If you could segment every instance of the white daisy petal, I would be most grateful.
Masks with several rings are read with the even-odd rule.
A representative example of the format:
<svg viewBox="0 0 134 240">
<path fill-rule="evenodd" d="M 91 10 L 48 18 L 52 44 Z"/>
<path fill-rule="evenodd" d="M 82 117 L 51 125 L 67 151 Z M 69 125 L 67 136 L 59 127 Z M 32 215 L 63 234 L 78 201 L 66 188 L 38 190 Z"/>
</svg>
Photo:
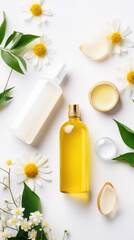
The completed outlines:
<svg viewBox="0 0 134 240">
<path fill-rule="evenodd" d="M 39 177 L 45 180 L 46 181 L 51 182 L 52 181 L 51 178 L 50 178 L 44 174 L 43 173 L 39 173 Z"/>
<path fill-rule="evenodd" d="M 115 32 L 119 32 L 120 26 L 120 20 L 119 19 L 115 19 L 113 22 L 113 29 Z"/>
<path fill-rule="evenodd" d="M 26 53 L 25 52 L 24 56 L 27 60 L 31 59 L 34 55 L 35 54 L 31 51 L 30 51 Z"/>
<path fill-rule="evenodd" d="M 44 6 L 44 1 L 42 0 L 31 0 L 30 2 L 30 0 L 23 5 L 25 6 L 22 6 L 21 10 L 25 13 L 24 17 L 25 19 L 29 19 L 33 18 L 37 24 L 40 24 L 45 22 L 48 17 L 52 16 L 52 12 L 48 10 L 45 4 Z M 34 5 L 37 4 L 36 9 L 34 9 Z M 33 7 L 31 10 L 32 5 Z"/>
<path fill-rule="evenodd" d="M 24 19 L 28 20 L 32 18 L 33 17 L 32 14 L 28 13 L 26 15 L 25 13 Z"/>
<path fill-rule="evenodd" d="M 45 176 L 45 174 L 47 175 L 51 173 L 52 172 L 47 163 L 48 159 L 47 157 L 43 157 L 35 152 L 31 154 L 31 157 L 27 157 L 26 155 L 23 155 L 24 158 L 19 159 L 19 160 L 15 165 L 15 172 L 17 175 L 17 182 L 20 183 L 25 181 L 28 186 L 33 190 L 34 190 L 34 185 L 35 181 L 40 187 L 42 185 L 41 180 L 42 179 L 46 180 L 47 181 L 51 181 L 49 177 L 47 176 Z M 22 165 L 22 161 L 24 162 Z"/>
<path fill-rule="evenodd" d="M 118 70 L 118 75 L 119 73 L 118 80 L 120 81 L 121 89 L 122 92 L 126 89 L 129 94 L 130 95 L 131 95 L 134 89 L 134 79 L 133 81 L 134 77 L 134 60 L 132 60 L 128 62 L 122 67 L 120 67 L 116 70 Z"/>
<path fill-rule="evenodd" d="M 34 162 L 34 160 L 37 156 L 37 153 L 35 152 L 33 152 L 30 158 L 30 162 Z"/>
<path fill-rule="evenodd" d="M 131 84 L 129 84 L 129 86 L 127 88 L 128 95 L 131 96 L 132 94 L 133 88 Z"/>
<path fill-rule="evenodd" d="M 37 66 L 39 58 L 38 60 L 38 57 L 35 56 L 30 60 L 33 65 L 36 66 Z"/>
<path fill-rule="evenodd" d="M 35 179 L 37 184 L 40 186 L 42 186 L 42 183 L 39 177 L 35 177 L 37 178 Z"/>
<path fill-rule="evenodd" d="M 116 53 L 119 54 L 121 53 L 120 48 L 120 47 L 117 43 L 114 47 L 113 53 L 116 54 Z"/>
<path fill-rule="evenodd" d="M 46 35 L 42 35 L 41 37 L 35 40 L 30 44 L 28 44 L 26 48 L 24 48 L 22 55 L 26 59 L 30 61 L 30 63 L 37 67 L 39 70 L 42 68 L 43 64 L 48 64 L 49 61 L 52 60 L 52 56 L 54 52 L 54 51 L 49 48 L 48 45 L 50 45 L 51 41 L 48 39 Z"/>
<path fill-rule="evenodd" d="M 40 70 L 42 69 L 43 63 L 41 60 L 39 60 L 37 65 L 37 69 Z"/>
<path fill-rule="evenodd" d="M 46 65 L 50 62 L 49 61 L 47 55 L 44 59 L 43 63 Z"/>
<path fill-rule="evenodd" d="M 131 32 L 130 27 L 129 26 L 125 27 L 125 28 L 121 30 L 121 35 L 124 37 L 130 34 Z"/>
<path fill-rule="evenodd" d="M 42 157 L 41 155 L 38 155 L 33 158 L 35 159 L 33 159 L 35 164 L 37 165 L 37 164 Z"/>
<path fill-rule="evenodd" d="M 17 183 L 20 183 L 25 181 L 26 180 L 26 176 L 24 175 L 20 176 L 17 178 Z"/>
<path fill-rule="evenodd" d="M 44 157 L 43 157 L 35 164 L 39 167 L 40 167 L 46 163 L 48 162 L 48 158 Z"/>
<path fill-rule="evenodd" d="M 42 22 L 40 23 L 45 23 L 47 20 L 45 16 L 44 17 L 42 16 L 40 21 Z"/>
<path fill-rule="evenodd" d="M 43 9 L 43 13 L 47 16 L 53 16 L 53 12 L 50 11 L 45 9 L 44 11 Z"/>
<path fill-rule="evenodd" d="M 122 45 L 129 48 L 134 47 L 134 42 L 133 42 L 127 38 L 123 38 L 122 41 Z"/>
<path fill-rule="evenodd" d="M 31 190 L 34 190 L 34 180 L 32 178 L 28 178 L 26 181 L 26 185 L 27 184 L 30 189 L 31 187 Z"/>
<path fill-rule="evenodd" d="M 122 53 L 124 53 L 128 52 L 128 49 L 126 47 L 122 46 L 120 46 L 120 49 Z"/>
<path fill-rule="evenodd" d="M 119 19 L 117 19 L 112 22 L 113 23 L 108 23 L 107 26 L 107 36 L 111 42 L 113 46 L 112 52 L 115 54 L 127 53 L 127 48 L 134 47 L 134 42 L 133 42 L 129 39 L 127 37 L 131 32 L 131 31 L 129 27 L 130 26 L 126 26 L 122 25 Z"/>
<path fill-rule="evenodd" d="M 39 173 L 47 173 L 45 174 L 50 173 L 53 171 L 50 169 L 49 169 L 40 168 Z"/>
</svg>

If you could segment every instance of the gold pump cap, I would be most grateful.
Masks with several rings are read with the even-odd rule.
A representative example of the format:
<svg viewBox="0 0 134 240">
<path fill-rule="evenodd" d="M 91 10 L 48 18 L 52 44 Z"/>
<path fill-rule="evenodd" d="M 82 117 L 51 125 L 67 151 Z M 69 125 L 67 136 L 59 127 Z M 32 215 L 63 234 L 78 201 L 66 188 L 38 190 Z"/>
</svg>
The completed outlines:
<svg viewBox="0 0 134 240">
<path fill-rule="evenodd" d="M 75 104 L 71 105 L 70 103 L 69 107 L 69 111 L 68 116 L 71 117 L 80 118 L 79 104 Z"/>
</svg>

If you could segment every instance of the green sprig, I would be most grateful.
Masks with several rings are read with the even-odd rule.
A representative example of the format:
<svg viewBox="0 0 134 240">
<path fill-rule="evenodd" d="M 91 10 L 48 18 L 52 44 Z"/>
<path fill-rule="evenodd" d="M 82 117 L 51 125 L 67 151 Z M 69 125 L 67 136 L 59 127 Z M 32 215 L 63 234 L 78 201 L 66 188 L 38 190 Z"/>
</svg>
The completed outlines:
<svg viewBox="0 0 134 240">
<path fill-rule="evenodd" d="M 115 120 L 113 121 L 115 121 L 117 125 L 122 139 L 125 144 L 132 149 L 134 149 L 134 131 L 129 128 L 125 125 Z M 111 160 L 116 160 L 120 162 L 124 162 L 127 163 L 133 167 L 134 167 L 134 152 L 127 152 L 129 153 L 121 154 L 119 155 L 121 156 L 118 156 Z"/>
<path fill-rule="evenodd" d="M 13 99 L 14 98 L 9 96 L 9 95 L 12 90 L 14 87 L 10 88 L 6 90 L 1 93 L 0 94 L 0 107 L 6 102 L 7 102 Z"/>
<path fill-rule="evenodd" d="M 7 39 L 3 48 L 1 45 L 3 42 L 5 36 L 7 23 L 6 16 L 5 12 L 3 12 L 3 20 L 1 25 L 0 28 L 0 55 L 4 62 L 12 69 L 21 74 L 24 74 L 24 71 L 27 71 L 27 66 L 26 62 L 22 56 L 20 56 L 19 52 L 21 52 L 17 50 L 21 50 L 34 40 L 40 37 L 36 35 L 26 34 L 24 34 L 20 32 L 14 31 L 13 32 Z M 3 91 L 0 95 L 0 106 L 4 104 L 7 100 L 8 101 L 12 99 L 12 97 L 9 97 L 8 94 L 13 88 L 11 88 L 6 90 L 7 85 L 9 81 L 9 77 L 6 84 L 6 86 Z M 12 44 L 10 48 L 6 48 L 10 45 L 8 44 Z"/>
</svg>

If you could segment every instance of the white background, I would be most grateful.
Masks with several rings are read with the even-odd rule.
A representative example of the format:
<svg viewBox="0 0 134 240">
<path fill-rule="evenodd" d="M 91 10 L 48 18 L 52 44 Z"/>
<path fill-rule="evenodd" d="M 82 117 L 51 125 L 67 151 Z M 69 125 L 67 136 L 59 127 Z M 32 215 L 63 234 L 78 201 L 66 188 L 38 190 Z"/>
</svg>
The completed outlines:
<svg viewBox="0 0 134 240">
<path fill-rule="evenodd" d="M 54 56 L 55 62 L 62 61 L 66 62 L 68 75 L 62 86 L 63 90 L 64 99 L 51 116 L 51 120 L 46 129 L 43 130 L 38 142 L 32 146 L 27 145 L 19 140 L 10 133 L 9 128 L 18 111 L 25 101 L 31 90 L 38 81 L 44 74 L 46 69 L 44 65 L 42 71 L 35 70 L 33 66 L 28 65 L 28 72 L 23 76 L 17 73 L 13 72 L 10 82 L 9 87 L 15 86 L 13 93 L 14 99 L 6 108 L 0 111 L 0 162 L 2 166 L 7 159 L 15 160 L 16 156 L 20 156 L 24 152 L 29 155 L 34 151 L 36 151 L 43 155 L 48 156 L 50 165 L 53 170 L 52 177 L 52 183 L 43 182 L 42 188 L 36 187 L 36 193 L 40 196 L 42 204 L 42 210 L 46 219 L 51 225 L 54 236 L 61 240 L 64 228 L 68 229 L 70 233 L 70 240 L 79 240 L 83 239 L 102 240 L 120 240 L 133 239 L 134 233 L 133 229 L 134 217 L 134 169 L 126 164 L 114 162 L 104 162 L 97 157 L 94 151 L 94 145 L 97 139 L 104 136 L 112 138 L 115 142 L 118 148 L 119 153 L 123 153 L 130 151 L 122 141 L 116 125 L 112 119 L 114 118 L 134 129 L 134 123 L 133 119 L 134 105 L 127 93 L 121 94 L 118 106 L 111 113 L 101 113 L 93 110 L 88 101 L 88 92 L 91 86 L 95 83 L 102 80 L 113 81 L 118 87 L 118 81 L 116 75 L 116 70 L 117 66 L 122 66 L 129 58 L 133 58 L 134 49 L 129 49 L 129 53 L 122 56 L 113 56 L 104 62 L 96 63 L 85 57 L 79 50 L 79 45 L 89 38 L 92 34 L 98 31 L 105 26 L 106 22 L 115 18 L 119 18 L 134 30 L 134 16 L 133 12 L 134 6 L 133 0 L 55 0 L 47 0 L 48 7 L 54 12 L 54 16 L 48 19 L 48 23 L 39 28 L 33 21 L 25 22 L 21 13 L 20 6 L 23 0 L 5 0 L 0 2 L 0 18 L 2 21 L 2 9 L 7 13 L 7 36 L 14 30 L 22 31 L 25 33 L 30 33 L 37 34 L 46 33 L 52 41 L 52 48 L 57 51 Z M 59 192 L 59 131 L 61 126 L 67 119 L 68 103 L 79 103 L 81 111 L 82 121 L 88 126 L 92 148 L 92 156 L 93 170 L 91 196 L 89 203 L 80 202 L 70 197 Z M 97 208 L 97 196 L 101 188 L 106 181 L 110 181 L 114 186 L 117 192 L 118 200 L 118 211 L 115 219 L 110 219 L 101 215 Z M 0 64 L 0 90 L 2 91 L 10 69 L 1 61 Z M 16 185 L 15 175 L 12 178 L 12 186 L 15 193 L 21 192 L 24 184 Z M 3 199 L 3 190 L 1 190 L 1 199 Z M 134 39 L 133 33 L 132 38 Z"/>
</svg>

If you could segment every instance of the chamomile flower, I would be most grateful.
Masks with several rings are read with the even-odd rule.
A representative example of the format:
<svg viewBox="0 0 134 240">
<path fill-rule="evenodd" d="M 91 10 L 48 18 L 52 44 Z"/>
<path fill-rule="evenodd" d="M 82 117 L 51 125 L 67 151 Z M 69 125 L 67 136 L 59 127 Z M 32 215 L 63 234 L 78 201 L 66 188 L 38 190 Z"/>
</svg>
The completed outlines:
<svg viewBox="0 0 134 240">
<path fill-rule="evenodd" d="M 8 218 L 2 213 L 0 217 L 0 225 L 3 227 L 5 227 L 8 220 Z"/>
<path fill-rule="evenodd" d="M 118 67 L 117 69 L 118 73 L 118 78 L 123 89 L 127 88 L 128 92 L 129 90 L 129 95 L 131 95 L 134 89 L 134 60 L 132 60 L 128 62 L 122 67 Z"/>
<path fill-rule="evenodd" d="M 31 232 L 30 230 L 28 234 L 28 239 L 35 240 L 37 236 L 37 230 L 36 232 L 33 228 Z"/>
<path fill-rule="evenodd" d="M 25 209 L 20 207 L 18 207 L 14 209 L 10 212 L 13 214 L 15 215 L 13 216 L 15 216 L 19 219 L 21 220 L 23 216 L 23 213 Z"/>
<path fill-rule="evenodd" d="M 46 221 L 44 225 L 46 228 L 49 228 L 50 224 Z"/>
<path fill-rule="evenodd" d="M 112 46 L 112 51 L 115 55 L 115 53 L 120 54 L 126 52 L 127 52 L 127 48 L 129 48 L 134 47 L 134 43 L 128 38 L 128 36 L 131 32 L 130 28 L 127 26 L 123 26 L 118 18 L 111 23 L 108 23 L 107 26 L 107 35 L 110 40 L 111 40 Z"/>
<path fill-rule="evenodd" d="M 42 157 L 42 156 L 35 153 L 33 153 L 29 158 L 26 156 L 22 156 L 24 157 L 20 159 L 20 158 L 17 159 L 16 168 L 16 172 L 18 176 L 17 182 L 20 183 L 25 181 L 28 186 L 33 190 L 34 188 L 35 182 L 39 185 L 41 186 L 42 184 L 41 179 L 43 179 L 47 181 L 51 181 L 51 179 L 46 175 L 52 172 L 51 171 L 46 163 L 47 163 L 48 159 L 46 157 Z"/>
<path fill-rule="evenodd" d="M 30 221 L 32 221 L 32 223 L 35 223 L 33 224 L 38 225 L 42 220 L 42 214 L 38 211 L 31 213 L 30 216 Z"/>
<path fill-rule="evenodd" d="M 13 165 L 13 161 L 9 159 L 6 161 L 6 165 L 9 166 Z"/>
<path fill-rule="evenodd" d="M 50 41 L 47 37 L 46 35 L 42 35 L 41 37 L 35 40 L 26 47 L 23 54 L 25 59 L 29 60 L 29 62 L 35 66 L 40 70 L 41 69 L 43 64 L 47 64 L 48 63 L 51 58 L 52 60 L 52 55 L 53 53 L 51 49 L 49 49 Z"/>
<path fill-rule="evenodd" d="M 43 3 L 46 1 L 42 0 L 29 0 L 23 4 L 25 5 L 23 7 L 22 5 L 22 10 L 24 13 L 24 18 L 27 19 L 34 19 L 36 23 L 41 24 L 41 23 L 45 23 L 47 19 L 47 17 L 51 16 L 53 15 L 51 11 L 48 8 L 47 10 L 46 4 Z"/>
<path fill-rule="evenodd" d="M 0 232 L 0 239 L 2 240 L 6 240 L 11 237 L 11 233 L 9 229 L 5 229 L 4 231 Z"/>
<path fill-rule="evenodd" d="M 16 216 L 14 217 L 9 219 L 7 222 L 9 225 L 10 226 L 16 228 L 18 228 L 20 226 L 20 222 L 18 218 Z"/>
<path fill-rule="evenodd" d="M 29 231 L 27 230 L 31 229 L 30 223 L 26 218 L 22 220 L 21 225 L 21 229 L 25 231 Z"/>
</svg>

